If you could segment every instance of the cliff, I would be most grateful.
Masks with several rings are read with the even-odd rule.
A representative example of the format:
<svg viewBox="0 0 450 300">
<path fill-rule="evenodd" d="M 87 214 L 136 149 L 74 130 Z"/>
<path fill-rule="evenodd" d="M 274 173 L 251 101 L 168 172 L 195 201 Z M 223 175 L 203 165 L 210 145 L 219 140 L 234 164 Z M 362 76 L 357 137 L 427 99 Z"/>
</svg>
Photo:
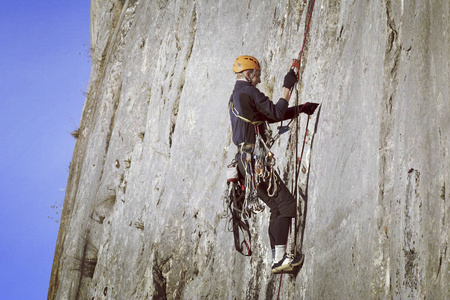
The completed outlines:
<svg viewBox="0 0 450 300">
<path fill-rule="evenodd" d="M 254 253 L 250 259 L 234 251 L 232 234 L 226 231 L 222 194 L 226 186 L 225 169 L 237 150 L 232 143 L 227 104 L 235 79 L 231 68 L 235 58 L 242 54 L 253 55 L 261 61 L 263 72 L 260 89 L 275 101 L 280 97 L 283 76 L 300 50 L 312 1 L 211 1 L 205 0 L 181 1 L 91 0 L 91 30 L 92 68 L 89 86 L 71 166 L 49 289 L 49 299 L 275 299 L 280 277 L 271 275 L 267 231 L 268 210 L 251 219 Z M 280 295 L 284 299 L 365 299 L 414 298 L 443 299 L 450 294 L 449 250 L 450 182 L 449 19 L 450 5 L 448 1 L 386 1 L 316 1 L 302 63 L 299 102 L 320 102 L 320 108 L 310 120 L 299 180 L 300 192 L 298 239 L 305 261 L 298 275 L 284 275 Z M 288 185 L 292 185 L 295 138 L 292 131 L 282 136 L 273 148 L 280 171 Z M 306 116 L 302 115 L 299 122 L 301 140 L 306 127 Z"/>
</svg>

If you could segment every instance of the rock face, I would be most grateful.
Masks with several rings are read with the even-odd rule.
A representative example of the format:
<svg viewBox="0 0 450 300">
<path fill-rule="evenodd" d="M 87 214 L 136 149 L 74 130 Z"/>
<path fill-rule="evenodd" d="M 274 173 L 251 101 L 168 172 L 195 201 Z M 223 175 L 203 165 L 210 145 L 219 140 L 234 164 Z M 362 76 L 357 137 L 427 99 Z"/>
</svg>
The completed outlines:
<svg viewBox="0 0 450 300">
<path fill-rule="evenodd" d="M 71 167 L 49 289 L 49 299 L 274 299 L 278 293 L 279 276 L 271 276 L 267 231 L 268 211 L 251 219 L 254 253 L 250 259 L 234 251 L 232 234 L 226 231 L 222 196 L 225 188 L 225 168 L 237 150 L 232 143 L 227 103 L 236 79 L 230 68 L 238 55 L 249 54 L 260 59 L 263 70 L 261 90 L 276 101 L 281 94 L 282 78 L 300 50 L 312 1 L 235 1 L 183 0 L 179 1 L 91 0 L 92 69 L 89 87 Z M 298 247 L 306 256 L 299 274 L 283 276 L 280 296 L 284 299 L 397 299 L 416 298 L 443 299 L 450 294 L 449 248 L 450 182 L 449 17 L 450 5 L 447 0 L 425 1 L 316 1 L 302 63 L 299 102 L 320 102 L 320 110 L 310 119 L 299 179 L 300 190 Z M 293 131 L 283 135 L 273 148 L 280 171 L 288 185 L 292 186 L 295 143 L 301 146 L 306 126 L 306 116 L 301 115 L 298 144 Z"/>
</svg>

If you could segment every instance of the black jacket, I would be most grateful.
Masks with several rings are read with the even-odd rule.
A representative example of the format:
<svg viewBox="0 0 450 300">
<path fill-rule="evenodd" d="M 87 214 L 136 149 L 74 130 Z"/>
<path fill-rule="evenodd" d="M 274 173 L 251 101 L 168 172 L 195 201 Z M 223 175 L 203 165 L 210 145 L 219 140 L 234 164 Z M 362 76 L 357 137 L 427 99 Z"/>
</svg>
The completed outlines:
<svg viewBox="0 0 450 300">
<path fill-rule="evenodd" d="M 234 107 L 239 115 L 251 121 L 266 121 L 272 123 L 293 118 L 297 116 L 299 111 L 301 111 L 301 106 L 288 108 L 288 104 L 287 100 L 280 98 L 276 104 L 275 104 L 266 96 L 255 87 L 248 82 L 237 80 L 234 89 L 229 101 L 229 108 L 232 101 Z M 255 129 L 253 124 L 245 121 L 235 115 L 237 114 L 230 107 L 230 117 L 232 128 L 232 137 L 233 143 L 237 146 L 244 142 L 251 144 L 255 144 Z M 265 138 L 265 124 L 263 123 L 258 126 L 263 138 Z"/>
</svg>

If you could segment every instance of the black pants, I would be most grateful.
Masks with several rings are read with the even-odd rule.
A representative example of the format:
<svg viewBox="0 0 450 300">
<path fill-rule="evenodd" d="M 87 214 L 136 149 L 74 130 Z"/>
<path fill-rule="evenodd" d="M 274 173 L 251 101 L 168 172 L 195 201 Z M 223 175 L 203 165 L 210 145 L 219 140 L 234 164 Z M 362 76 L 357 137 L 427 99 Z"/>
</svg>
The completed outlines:
<svg viewBox="0 0 450 300">
<path fill-rule="evenodd" d="M 286 245 L 290 226 L 292 218 L 296 216 L 296 203 L 295 199 L 277 173 L 275 171 L 275 180 L 277 184 L 277 191 L 272 197 L 268 195 L 267 188 L 268 190 L 268 183 L 261 181 L 258 186 L 257 191 L 257 195 L 270 209 L 269 237 L 272 250 L 277 245 Z M 236 159 L 238 162 L 238 167 L 241 178 L 245 178 L 245 170 L 242 161 L 245 163 L 245 152 L 242 160 L 240 154 L 237 154 Z"/>
</svg>

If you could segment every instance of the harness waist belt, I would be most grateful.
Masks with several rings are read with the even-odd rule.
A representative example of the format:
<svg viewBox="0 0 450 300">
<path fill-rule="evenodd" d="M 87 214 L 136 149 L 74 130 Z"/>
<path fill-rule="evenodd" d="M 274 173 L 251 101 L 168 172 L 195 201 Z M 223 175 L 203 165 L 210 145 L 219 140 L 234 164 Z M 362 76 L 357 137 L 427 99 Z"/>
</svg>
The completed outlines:
<svg viewBox="0 0 450 300">
<path fill-rule="evenodd" d="M 250 153 L 250 155 L 253 151 L 255 147 L 255 144 L 253 144 L 242 142 L 244 143 L 241 143 L 238 147 L 238 152 L 243 152 Z"/>
</svg>

